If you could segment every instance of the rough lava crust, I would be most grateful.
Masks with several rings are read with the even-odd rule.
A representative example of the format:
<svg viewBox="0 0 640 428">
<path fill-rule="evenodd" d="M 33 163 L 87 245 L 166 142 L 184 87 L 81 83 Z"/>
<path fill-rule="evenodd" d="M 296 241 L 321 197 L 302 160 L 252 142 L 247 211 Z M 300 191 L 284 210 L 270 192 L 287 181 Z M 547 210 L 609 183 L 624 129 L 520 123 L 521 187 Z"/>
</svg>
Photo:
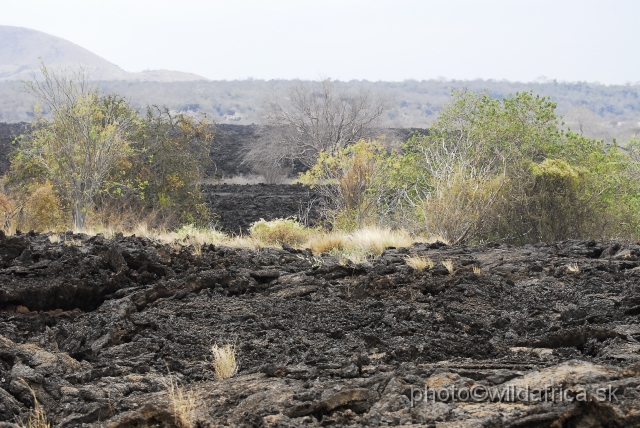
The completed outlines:
<svg viewBox="0 0 640 428">
<path fill-rule="evenodd" d="M 475 247 L 420 244 L 404 249 L 390 248 L 370 263 L 342 265 L 332 257 L 315 257 L 308 251 L 267 248 L 257 251 L 209 245 L 196 253 L 192 247 L 178 249 L 140 237 L 93 237 L 69 233 L 58 243 L 51 243 L 47 234 L 30 233 L 0 238 L 0 422 L 0 427 L 12 427 L 17 417 L 26 418 L 33 403 L 29 384 L 54 426 L 169 427 L 176 424 L 166 392 L 170 373 L 182 384 L 197 391 L 198 405 L 193 417 L 194 426 L 263 426 L 268 427 L 409 425 L 447 427 L 607 427 L 640 426 L 640 292 L 640 245 L 613 242 L 573 241 L 517 247 L 496 244 Z M 416 391 L 426 387 L 436 388 L 551 386 L 586 390 L 587 400 L 504 402 L 417 401 Z M 216 380 L 212 365 L 210 345 L 235 342 L 240 372 L 230 379 Z M 436 267 L 418 272 L 405 263 L 408 255 L 429 256 Z M 616 399 L 595 400 L 599 388 L 612 388 Z M 440 261 L 453 259 L 455 271 L 451 275 Z"/>
</svg>

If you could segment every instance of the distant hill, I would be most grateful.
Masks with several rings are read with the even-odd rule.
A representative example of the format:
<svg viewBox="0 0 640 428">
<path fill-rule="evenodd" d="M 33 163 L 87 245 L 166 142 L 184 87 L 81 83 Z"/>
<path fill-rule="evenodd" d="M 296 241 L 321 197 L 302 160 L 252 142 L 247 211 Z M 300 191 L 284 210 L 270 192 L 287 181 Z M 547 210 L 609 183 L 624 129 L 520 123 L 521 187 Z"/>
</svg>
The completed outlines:
<svg viewBox="0 0 640 428">
<path fill-rule="evenodd" d="M 74 69 L 83 66 L 93 80 L 110 80 L 170 82 L 208 80 L 203 77 L 190 73 L 165 70 L 153 70 L 135 73 L 126 71 L 82 47 L 61 38 L 38 31 L 21 27 L 5 26 L 0 26 L 0 81 L 7 81 L 32 78 L 34 73 L 38 73 L 41 59 L 49 68 L 70 68 Z"/>
</svg>

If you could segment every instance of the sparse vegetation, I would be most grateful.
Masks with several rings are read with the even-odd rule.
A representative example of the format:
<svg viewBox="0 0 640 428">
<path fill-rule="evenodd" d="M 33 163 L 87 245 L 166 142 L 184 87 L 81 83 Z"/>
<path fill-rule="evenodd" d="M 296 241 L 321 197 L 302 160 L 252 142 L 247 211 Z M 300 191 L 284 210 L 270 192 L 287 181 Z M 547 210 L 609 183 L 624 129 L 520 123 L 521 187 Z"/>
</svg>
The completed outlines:
<svg viewBox="0 0 640 428">
<path fill-rule="evenodd" d="M 345 249 L 348 244 L 345 234 L 339 233 L 322 233 L 311 237 L 309 241 L 309 247 L 314 254 L 318 254 L 327 253 L 333 251 L 340 251 Z"/>
<path fill-rule="evenodd" d="M 634 140 L 625 149 L 588 138 L 564 129 L 561 120 L 555 113 L 556 104 L 549 99 L 526 91 L 499 100 L 483 93 L 455 92 L 451 102 L 444 107 L 427 135 L 416 134 L 398 151 L 385 151 L 377 141 L 361 141 L 342 151 L 321 153 L 315 166 L 302 176 L 302 180 L 317 187 L 333 204 L 329 214 L 335 229 L 352 230 L 375 224 L 417 234 L 437 235 L 452 244 L 485 242 L 495 240 L 516 243 L 625 236 L 637 236 L 640 231 L 639 185 L 640 157 Z"/>
<path fill-rule="evenodd" d="M 581 272 L 579 267 L 576 263 L 572 263 L 572 264 L 567 265 L 566 269 L 568 270 L 566 271 L 573 274 Z"/>
<path fill-rule="evenodd" d="M 318 100 L 309 95 L 309 88 L 297 87 L 292 106 L 272 105 L 280 127 L 290 128 L 300 121 L 305 137 L 289 135 L 288 153 L 312 167 L 299 180 L 315 187 L 329 202 L 325 225 L 331 232 L 307 228 L 293 218 L 261 220 L 250 226 L 249 235 L 230 238 L 209 227 L 212 217 L 198 189 L 213 136 L 209 122 L 150 106 L 143 117 L 118 95 L 103 95 L 90 88 L 86 76 L 51 73 L 43 66 L 44 81 L 27 83 L 29 92 L 39 97 L 52 116 L 37 115 L 32 134 L 23 138 L 12 156 L 11 173 L 3 180 L 0 203 L 4 217 L 3 228 L 8 234 L 18 229 L 65 230 L 71 225 L 75 231 L 127 231 L 192 248 L 197 255 L 207 243 L 259 248 L 286 244 L 312 250 L 314 254 L 330 253 L 348 259 L 364 259 L 381 254 L 388 247 L 407 247 L 424 235 L 448 244 L 471 244 L 493 241 L 515 243 L 640 235 L 640 143 L 632 141 L 625 148 L 590 139 L 565 128 L 552 100 L 527 91 L 499 99 L 488 94 L 456 90 L 426 134 L 416 134 L 400 147 L 392 150 L 383 140 L 361 139 L 383 110 L 385 104 L 366 92 L 341 97 L 331 81 L 322 82 Z M 314 123 L 315 109 L 332 117 L 325 125 Z M 342 118 L 353 125 L 347 136 Z M 304 149 L 298 157 L 292 147 Z M 92 131 L 83 137 L 82 126 Z M 327 113 L 337 109 L 343 116 Z"/>
<path fill-rule="evenodd" d="M 441 262 L 444 267 L 446 268 L 449 273 L 449 274 L 453 275 L 454 273 L 454 264 L 453 260 L 449 259 L 448 259 Z"/>
<path fill-rule="evenodd" d="M 417 256 L 406 257 L 406 263 L 413 268 L 420 271 L 424 270 L 426 268 L 432 269 L 434 267 L 434 263 L 431 259 L 427 257 Z"/>
<path fill-rule="evenodd" d="M 171 410 L 174 416 L 175 425 L 181 428 L 192 428 L 195 424 L 195 412 L 198 407 L 198 394 L 194 389 L 181 386 L 179 386 L 177 381 L 170 373 L 169 386 L 168 384 L 167 394 L 169 398 Z"/>
<path fill-rule="evenodd" d="M 334 153 L 343 149 L 362 138 L 370 136 L 374 125 L 387 109 L 386 99 L 363 87 L 347 90 L 341 88 L 329 79 L 317 82 L 297 82 L 289 87 L 286 96 L 280 96 L 274 91 L 264 115 L 269 127 L 264 130 L 262 140 L 248 153 L 248 159 L 259 165 L 264 176 L 266 169 L 279 176 L 285 165 L 298 161 L 307 167 L 313 167 L 320 152 Z"/>
<path fill-rule="evenodd" d="M 28 388 L 33 398 L 34 406 L 29 415 L 26 422 L 22 421 L 18 421 L 18 426 L 22 428 L 50 428 L 51 425 L 47 417 L 46 412 L 43 408 L 38 401 L 34 390 L 21 378 L 22 383 Z"/>
<path fill-rule="evenodd" d="M 309 236 L 313 231 L 303 226 L 293 218 L 288 218 L 284 219 L 276 219 L 269 221 L 261 220 L 252 224 L 249 230 L 251 237 L 257 239 L 265 245 L 279 245 L 285 243 L 290 245 L 297 246 L 305 242 Z"/>
<path fill-rule="evenodd" d="M 341 250 L 336 249 L 329 251 L 328 255 L 332 256 L 337 257 L 342 265 L 347 265 L 349 261 L 354 264 L 358 264 L 367 262 L 371 254 L 360 248 L 345 248 Z"/>
<path fill-rule="evenodd" d="M 225 379 L 231 377 L 237 373 L 238 367 L 236 359 L 236 353 L 235 344 L 228 344 L 220 346 L 216 344 L 214 344 L 211 349 L 213 356 L 213 364 L 217 378 L 220 379 Z"/>
</svg>

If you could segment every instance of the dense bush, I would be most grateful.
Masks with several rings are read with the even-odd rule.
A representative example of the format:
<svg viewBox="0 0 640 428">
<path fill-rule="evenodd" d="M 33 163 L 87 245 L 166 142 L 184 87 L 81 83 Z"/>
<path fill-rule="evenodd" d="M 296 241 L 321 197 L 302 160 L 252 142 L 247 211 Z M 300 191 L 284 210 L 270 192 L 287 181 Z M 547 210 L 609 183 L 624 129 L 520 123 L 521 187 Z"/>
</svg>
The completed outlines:
<svg viewBox="0 0 640 428">
<path fill-rule="evenodd" d="M 564 125 L 555 113 L 556 105 L 550 99 L 527 92 L 499 100 L 484 94 L 454 92 L 452 101 L 444 108 L 428 135 L 414 135 L 399 152 L 388 153 L 376 142 L 362 141 L 339 153 L 322 153 L 316 165 L 303 179 L 321 188 L 334 202 L 333 217 L 354 219 L 346 228 L 373 222 L 411 230 L 415 233 L 441 236 L 451 242 L 480 242 L 492 240 L 520 243 L 578 238 L 637 237 L 640 223 L 640 194 L 638 145 L 634 141 L 626 150 L 561 129 Z M 336 221 L 334 227 L 343 228 L 346 224 Z"/>
<path fill-rule="evenodd" d="M 43 230 L 70 227 L 77 229 L 101 227 L 131 228 L 142 220 L 158 226 L 171 227 L 186 223 L 207 224 L 210 216 L 199 189 L 199 184 L 208 160 L 213 133 L 211 125 L 204 119 L 199 120 L 185 115 L 172 115 L 167 111 L 152 106 L 144 117 L 129 106 L 128 101 L 116 94 L 104 95 L 91 87 L 81 72 L 68 74 L 51 72 L 42 65 L 42 81 L 26 82 L 26 89 L 41 101 L 30 134 L 21 137 L 11 157 L 11 169 L 4 181 L 5 205 L 11 204 L 10 210 L 5 210 L 4 229 L 31 228 Z"/>
</svg>

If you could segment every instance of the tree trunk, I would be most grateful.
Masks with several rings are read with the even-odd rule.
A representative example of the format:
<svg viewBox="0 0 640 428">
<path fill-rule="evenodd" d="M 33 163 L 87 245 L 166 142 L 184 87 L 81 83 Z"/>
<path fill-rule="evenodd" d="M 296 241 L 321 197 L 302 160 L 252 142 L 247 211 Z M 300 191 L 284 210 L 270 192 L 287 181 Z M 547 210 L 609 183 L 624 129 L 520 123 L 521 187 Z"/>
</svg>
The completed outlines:
<svg viewBox="0 0 640 428">
<path fill-rule="evenodd" d="M 72 212 L 72 218 L 74 230 L 79 231 L 84 230 L 85 221 L 86 221 L 87 212 L 89 208 L 88 204 L 82 200 L 76 200 L 73 207 Z"/>
</svg>

